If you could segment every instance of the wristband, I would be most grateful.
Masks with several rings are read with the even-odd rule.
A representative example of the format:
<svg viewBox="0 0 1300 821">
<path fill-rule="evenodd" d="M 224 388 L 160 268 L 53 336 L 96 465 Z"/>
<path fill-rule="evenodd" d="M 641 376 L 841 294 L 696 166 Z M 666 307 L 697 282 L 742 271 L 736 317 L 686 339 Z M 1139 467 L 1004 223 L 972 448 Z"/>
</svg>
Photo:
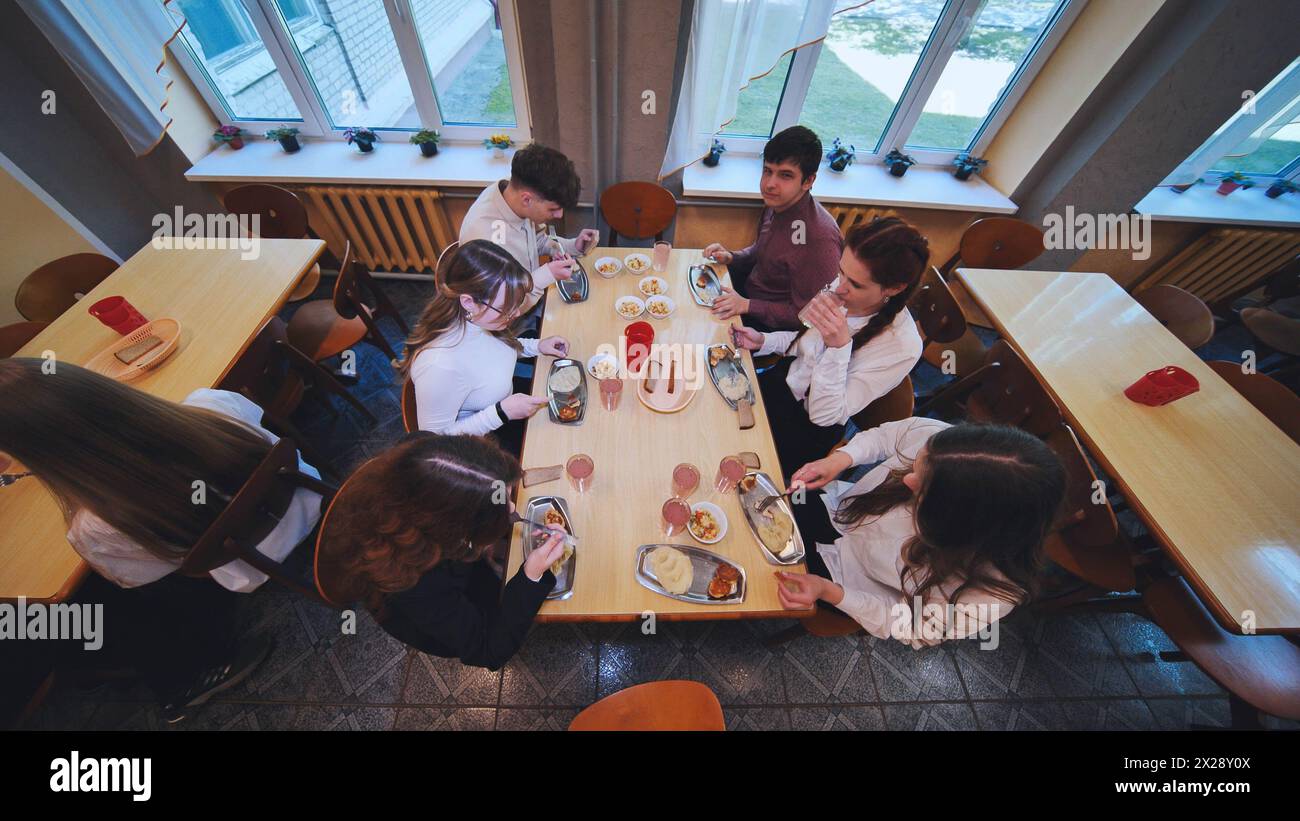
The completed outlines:
<svg viewBox="0 0 1300 821">
<path fill-rule="evenodd" d="M 509 419 L 503 408 L 502 403 L 498 401 L 495 405 L 496 412 L 500 420 L 503 425 L 509 422 Z"/>
</svg>

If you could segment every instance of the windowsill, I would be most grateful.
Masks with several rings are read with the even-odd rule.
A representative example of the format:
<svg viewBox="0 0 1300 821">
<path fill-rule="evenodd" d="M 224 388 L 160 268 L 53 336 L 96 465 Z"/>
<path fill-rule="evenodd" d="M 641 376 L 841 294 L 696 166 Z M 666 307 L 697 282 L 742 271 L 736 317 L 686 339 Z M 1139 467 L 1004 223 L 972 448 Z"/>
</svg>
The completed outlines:
<svg viewBox="0 0 1300 821">
<path fill-rule="evenodd" d="M 820 168 L 812 190 L 813 196 L 824 202 L 1012 214 L 1017 212 L 1018 206 L 978 176 L 962 181 L 957 180 L 949 168 L 914 166 L 902 177 L 892 177 L 882 163 L 862 161 L 841 172 L 833 172 L 824 166 Z M 717 167 L 709 168 L 698 162 L 686 168 L 683 174 L 684 195 L 690 197 L 710 197 L 762 199 L 758 189 L 762 166 L 760 157 L 723 155 Z"/>
<path fill-rule="evenodd" d="M 1138 213 L 1151 216 L 1152 220 L 1291 228 L 1300 227 L 1300 193 L 1284 194 L 1272 200 L 1264 195 L 1267 185 L 1259 185 L 1245 190 L 1239 189 L 1228 195 L 1216 194 L 1217 185 L 1208 182 L 1195 185 L 1180 195 L 1165 187 L 1154 189 L 1134 207 Z"/>
<path fill-rule="evenodd" d="M 286 154 L 278 144 L 258 136 L 246 139 L 245 147 L 237 151 L 221 146 L 201 159 L 184 175 L 188 181 L 217 182 L 274 182 L 361 185 L 390 185 L 480 188 L 509 176 L 512 151 L 507 151 L 503 159 L 495 159 L 490 151 L 474 144 L 440 145 L 439 153 L 431 158 L 423 158 L 417 146 L 407 143 L 403 133 L 400 142 L 379 142 L 372 153 L 364 154 L 342 141 L 299 137 L 303 147 L 296 154 Z"/>
</svg>

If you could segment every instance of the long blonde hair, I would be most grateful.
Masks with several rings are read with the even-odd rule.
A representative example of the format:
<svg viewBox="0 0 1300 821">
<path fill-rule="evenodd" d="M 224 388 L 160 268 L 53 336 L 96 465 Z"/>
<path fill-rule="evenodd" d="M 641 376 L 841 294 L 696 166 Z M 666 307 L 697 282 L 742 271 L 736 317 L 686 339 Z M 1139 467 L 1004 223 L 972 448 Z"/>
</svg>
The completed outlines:
<svg viewBox="0 0 1300 821">
<path fill-rule="evenodd" d="M 181 558 L 191 549 L 270 450 L 270 442 L 255 429 L 216 412 L 163 400 L 72 364 L 59 361 L 51 373 L 42 372 L 42 359 L 13 358 L 0 360 L 0 448 L 22 463 L 53 493 L 68 521 L 81 509 L 92 513 L 155 555 L 169 559 Z M 195 503 L 195 490 L 200 480 L 206 493 L 203 503 Z"/>
<path fill-rule="evenodd" d="M 463 330 L 467 321 L 459 297 L 466 294 L 481 305 L 490 305 L 500 289 L 504 288 L 504 308 L 506 315 L 523 305 L 533 287 L 531 274 L 500 246 L 487 240 L 470 240 L 443 259 L 436 274 L 436 293 L 425 308 L 406 343 L 403 359 L 399 366 L 399 379 L 407 379 L 413 359 L 421 349 L 445 334 Z M 519 351 L 521 346 L 509 330 L 488 331 Z"/>
</svg>

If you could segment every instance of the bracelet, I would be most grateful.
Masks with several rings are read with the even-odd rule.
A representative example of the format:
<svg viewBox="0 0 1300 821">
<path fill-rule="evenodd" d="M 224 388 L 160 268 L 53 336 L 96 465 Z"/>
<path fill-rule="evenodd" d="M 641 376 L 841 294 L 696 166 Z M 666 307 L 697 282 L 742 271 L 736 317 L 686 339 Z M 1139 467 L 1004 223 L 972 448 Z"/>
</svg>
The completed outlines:
<svg viewBox="0 0 1300 821">
<path fill-rule="evenodd" d="M 509 419 L 502 406 L 502 404 L 499 400 L 495 405 L 496 412 L 500 420 L 503 425 L 509 422 Z"/>
</svg>

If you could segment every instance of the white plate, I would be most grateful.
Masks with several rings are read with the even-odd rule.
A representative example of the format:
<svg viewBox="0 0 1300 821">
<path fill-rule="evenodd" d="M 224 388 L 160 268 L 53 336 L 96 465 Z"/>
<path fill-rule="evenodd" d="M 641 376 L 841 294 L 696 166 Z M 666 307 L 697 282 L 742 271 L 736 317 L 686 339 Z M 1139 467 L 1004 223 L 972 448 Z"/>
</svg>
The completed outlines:
<svg viewBox="0 0 1300 821">
<path fill-rule="evenodd" d="M 595 379 L 599 380 L 603 378 L 617 378 L 618 374 L 618 362 L 616 357 L 610 354 L 598 353 L 589 358 L 587 362 L 587 371 Z M 610 362 L 614 369 L 614 373 L 606 377 L 601 377 L 595 370 L 596 365 L 602 361 L 606 361 Z"/>
<path fill-rule="evenodd" d="M 635 319 L 645 312 L 646 305 L 644 301 L 636 297 L 628 296 L 623 296 L 615 300 L 615 311 L 617 315 L 624 319 Z M 625 304 L 632 304 L 636 306 L 638 312 L 634 315 L 624 314 L 619 307 Z"/>
<path fill-rule="evenodd" d="M 624 267 L 622 261 L 616 258 L 606 256 L 596 260 L 594 268 L 598 274 L 605 278 L 611 278 L 617 275 Z M 616 267 L 612 273 L 605 273 L 601 271 L 601 266 L 612 264 Z"/>
<path fill-rule="evenodd" d="M 728 528 L 728 520 L 721 508 L 710 502 L 701 501 L 691 505 L 692 519 L 697 510 L 703 510 L 713 515 L 718 524 L 719 532 L 716 538 L 707 540 L 695 534 L 694 530 L 688 526 L 688 531 L 695 540 L 703 544 L 715 544 L 725 538 Z"/>
<path fill-rule="evenodd" d="M 638 284 L 638 290 L 647 297 L 661 295 L 666 295 L 668 292 L 668 282 L 659 276 L 646 276 L 641 279 Z M 654 293 L 648 290 L 656 284 L 658 285 L 658 294 Z"/>
<path fill-rule="evenodd" d="M 650 271 L 652 267 L 652 261 L 650 257 L 641 253 L 633 253 L 624 256 L 624 263 L 630 273 L 640 275 Z M 639 268 L 635 267 L 634 261 L 643 263 L 643 267 Z"/>
<path fill-rule="evenodd" d="M 675 302 L 669 297 L 660 295 L 648 298 L 645 302 L 646 312 L 652 319 L 664 319 L 671 315 L 675 310 Z M 666 306 L 667 311 L 661 315 L 658 315 L 648 309 L 655 304 Z"/>
</svg>

